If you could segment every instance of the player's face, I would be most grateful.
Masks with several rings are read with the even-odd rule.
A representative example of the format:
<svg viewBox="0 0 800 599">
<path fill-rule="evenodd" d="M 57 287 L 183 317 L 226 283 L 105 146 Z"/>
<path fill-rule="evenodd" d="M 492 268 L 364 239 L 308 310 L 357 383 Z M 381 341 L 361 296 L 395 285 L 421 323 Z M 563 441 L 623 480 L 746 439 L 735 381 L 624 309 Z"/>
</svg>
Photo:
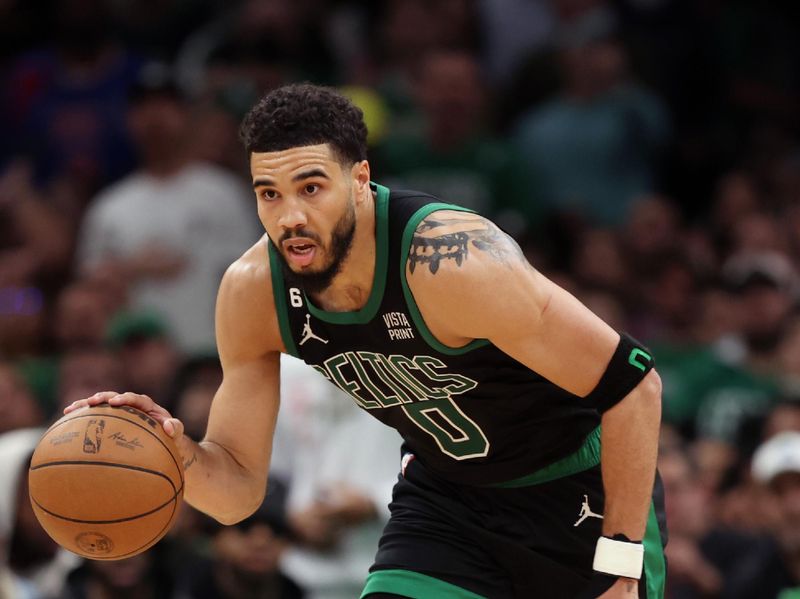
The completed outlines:
<svg viewBox="0 0 800 599">
<path fill-rule="evenodd" d="M 317 292 L 326 288 L 338 272 L 350 249 L 356 225 L 354 192 L 355 184 L 351 170 L 341 165 L 327 144 L 296 147 L 281 151 L 251 154 L 251 171 L 258 204 L 258 214 L 270 238 L 283 258 L 285 274 L 291 279 L 290 283 L 300 286 L 309 292 Z"/>
</svg>

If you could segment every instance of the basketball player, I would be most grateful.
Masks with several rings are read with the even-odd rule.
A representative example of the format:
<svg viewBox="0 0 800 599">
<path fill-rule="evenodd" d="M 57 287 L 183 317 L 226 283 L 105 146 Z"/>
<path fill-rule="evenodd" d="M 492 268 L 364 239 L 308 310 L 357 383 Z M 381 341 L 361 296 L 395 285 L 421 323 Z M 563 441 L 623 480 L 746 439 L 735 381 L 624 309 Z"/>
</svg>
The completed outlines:
<svg viewBox="0 0 800 599">
<path fill-rule="evenodd" d="M 212 404 L 206 436 L 199 444 L 182 435 L 183 425 L 148 397 L 131 393 L 101 392 L 66 409 L 104 402 L 133 405 L 153 415 L 177 441 L 186 464 L 186 501 L 224 523 L 240 521 L 257 508 L 264 495 L 279 394 L 279 352 L 297 355 L 346 392 L 361 407 L 402 434 L 405 444 L 391 512 L 362 596 L 368 598 L 641 597 L 651 599 L 663 596 L 664 567 L 660 497 L 655 471 L 660 414 L 660 384 L 651 355 L 634 340 L 611 329 L 574 298 L 528 265 L 516 243 L 484 217 L 418 192 L 397 192 L 372 182 L 366 154 L 366 130 L 360 110 L 335 92 L 311 85 L 292 85 L 270 92 L 246 116 L 241 133 L 249 158 L 259 217 L 267 234 L 228 269 L 219 288 L 216 327 L 224 378 Z"/>
</svg>

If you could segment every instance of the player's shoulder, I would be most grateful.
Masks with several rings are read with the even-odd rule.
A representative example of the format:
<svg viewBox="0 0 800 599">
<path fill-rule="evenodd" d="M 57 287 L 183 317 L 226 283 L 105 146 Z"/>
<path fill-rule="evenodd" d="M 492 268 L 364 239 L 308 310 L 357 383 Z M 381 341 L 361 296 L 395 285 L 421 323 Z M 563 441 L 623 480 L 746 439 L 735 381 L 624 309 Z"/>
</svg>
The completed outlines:
<svg viewBox="0 0 800 599">
<path fill-rule="evenodd" d="M 217 325 L 218 337 L 236 337 L 240 339 L 247 339 L 265 346 L 265 349 L 279 349 L 279 332 L 275 311 L 270 268 L 267 250 L 268 238 L 264 235 L 227 268 L 220 285 L 217 304 Z M 275 344 L 275 348 L 267 347 Z"/>
<path fill-rule="evenodd" d="M 410 276 L 419 279 L 438 279 L 450 283 L 453 278 L 468 279 L 484 277 L 486 272 L 497 268 L 508 268 L 525 263 L 525 258 L 516 242 L 489 219 L 474 212 L 447 208 L 443 208 L 431 212 L 417 224 L 412 236 L 407 259 L 407 271 Z"/>
<path fill-rule="evenodd" d="M 267 249 L 268 240 L 265 234 L 226 269 L 220 284 L 217 302 L 217 318 L 222 322 L 229 322 L 239 320 L 261 320 L 269 317 L 275 310 L 275 302 L 272 295 L 272 280 Z"/>
<path fill-rule="evenodd" d="M 272 297 L 271 273 L 267 247 L 269 242 L 265 233 L 239 257 L 229 265 L 223 276 L 221 286 L 221 292 L 240 294 L 251 294 L 257 297 L 262 296 Z"/>
</svg>

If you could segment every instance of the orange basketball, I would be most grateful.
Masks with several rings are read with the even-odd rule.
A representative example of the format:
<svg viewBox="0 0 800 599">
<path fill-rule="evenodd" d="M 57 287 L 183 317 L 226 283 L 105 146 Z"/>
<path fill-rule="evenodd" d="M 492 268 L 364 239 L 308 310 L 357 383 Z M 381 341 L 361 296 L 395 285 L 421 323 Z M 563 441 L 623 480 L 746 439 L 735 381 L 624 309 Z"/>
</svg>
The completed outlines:
<svg viewBox="0 0 800 599">
<path fill-rule="evenodd" d="M 48 429 L 36 447 L 29 470 L 29 493 L 34 512 L 44 529 L 59 545 L 84 557 L 100 560 L 113 560 L 129 557 L 148 549 L 164 536 L 176 519 L 184 488 L 183 467 L 176 445 L 159 423 L 146 414 L 129 406 L 117 407 L 102 404 L 77 410 L 66 415 Z"/>
</svg>

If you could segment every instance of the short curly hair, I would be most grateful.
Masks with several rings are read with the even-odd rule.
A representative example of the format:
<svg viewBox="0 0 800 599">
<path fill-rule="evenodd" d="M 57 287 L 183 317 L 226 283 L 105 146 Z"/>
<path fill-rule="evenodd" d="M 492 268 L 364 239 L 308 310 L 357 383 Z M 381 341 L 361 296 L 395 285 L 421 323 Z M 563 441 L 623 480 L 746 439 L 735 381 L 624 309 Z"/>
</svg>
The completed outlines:
<svg viewBox="0 0 800 599">
<path fill-rule="evenodd" d="M 330 88 L 307 83 L 287 85 L 273 90 L 263 97 L 245 116 L 240 127 L 239 134 L 248 156 L 253 152 L 266 152 L 279 151 L 295 147 L 328 143 L 339 161 L 344 164 L 350 164 L 367 159 L 367 131 L 362 111 L 347 98 Z"/>
</svg>

